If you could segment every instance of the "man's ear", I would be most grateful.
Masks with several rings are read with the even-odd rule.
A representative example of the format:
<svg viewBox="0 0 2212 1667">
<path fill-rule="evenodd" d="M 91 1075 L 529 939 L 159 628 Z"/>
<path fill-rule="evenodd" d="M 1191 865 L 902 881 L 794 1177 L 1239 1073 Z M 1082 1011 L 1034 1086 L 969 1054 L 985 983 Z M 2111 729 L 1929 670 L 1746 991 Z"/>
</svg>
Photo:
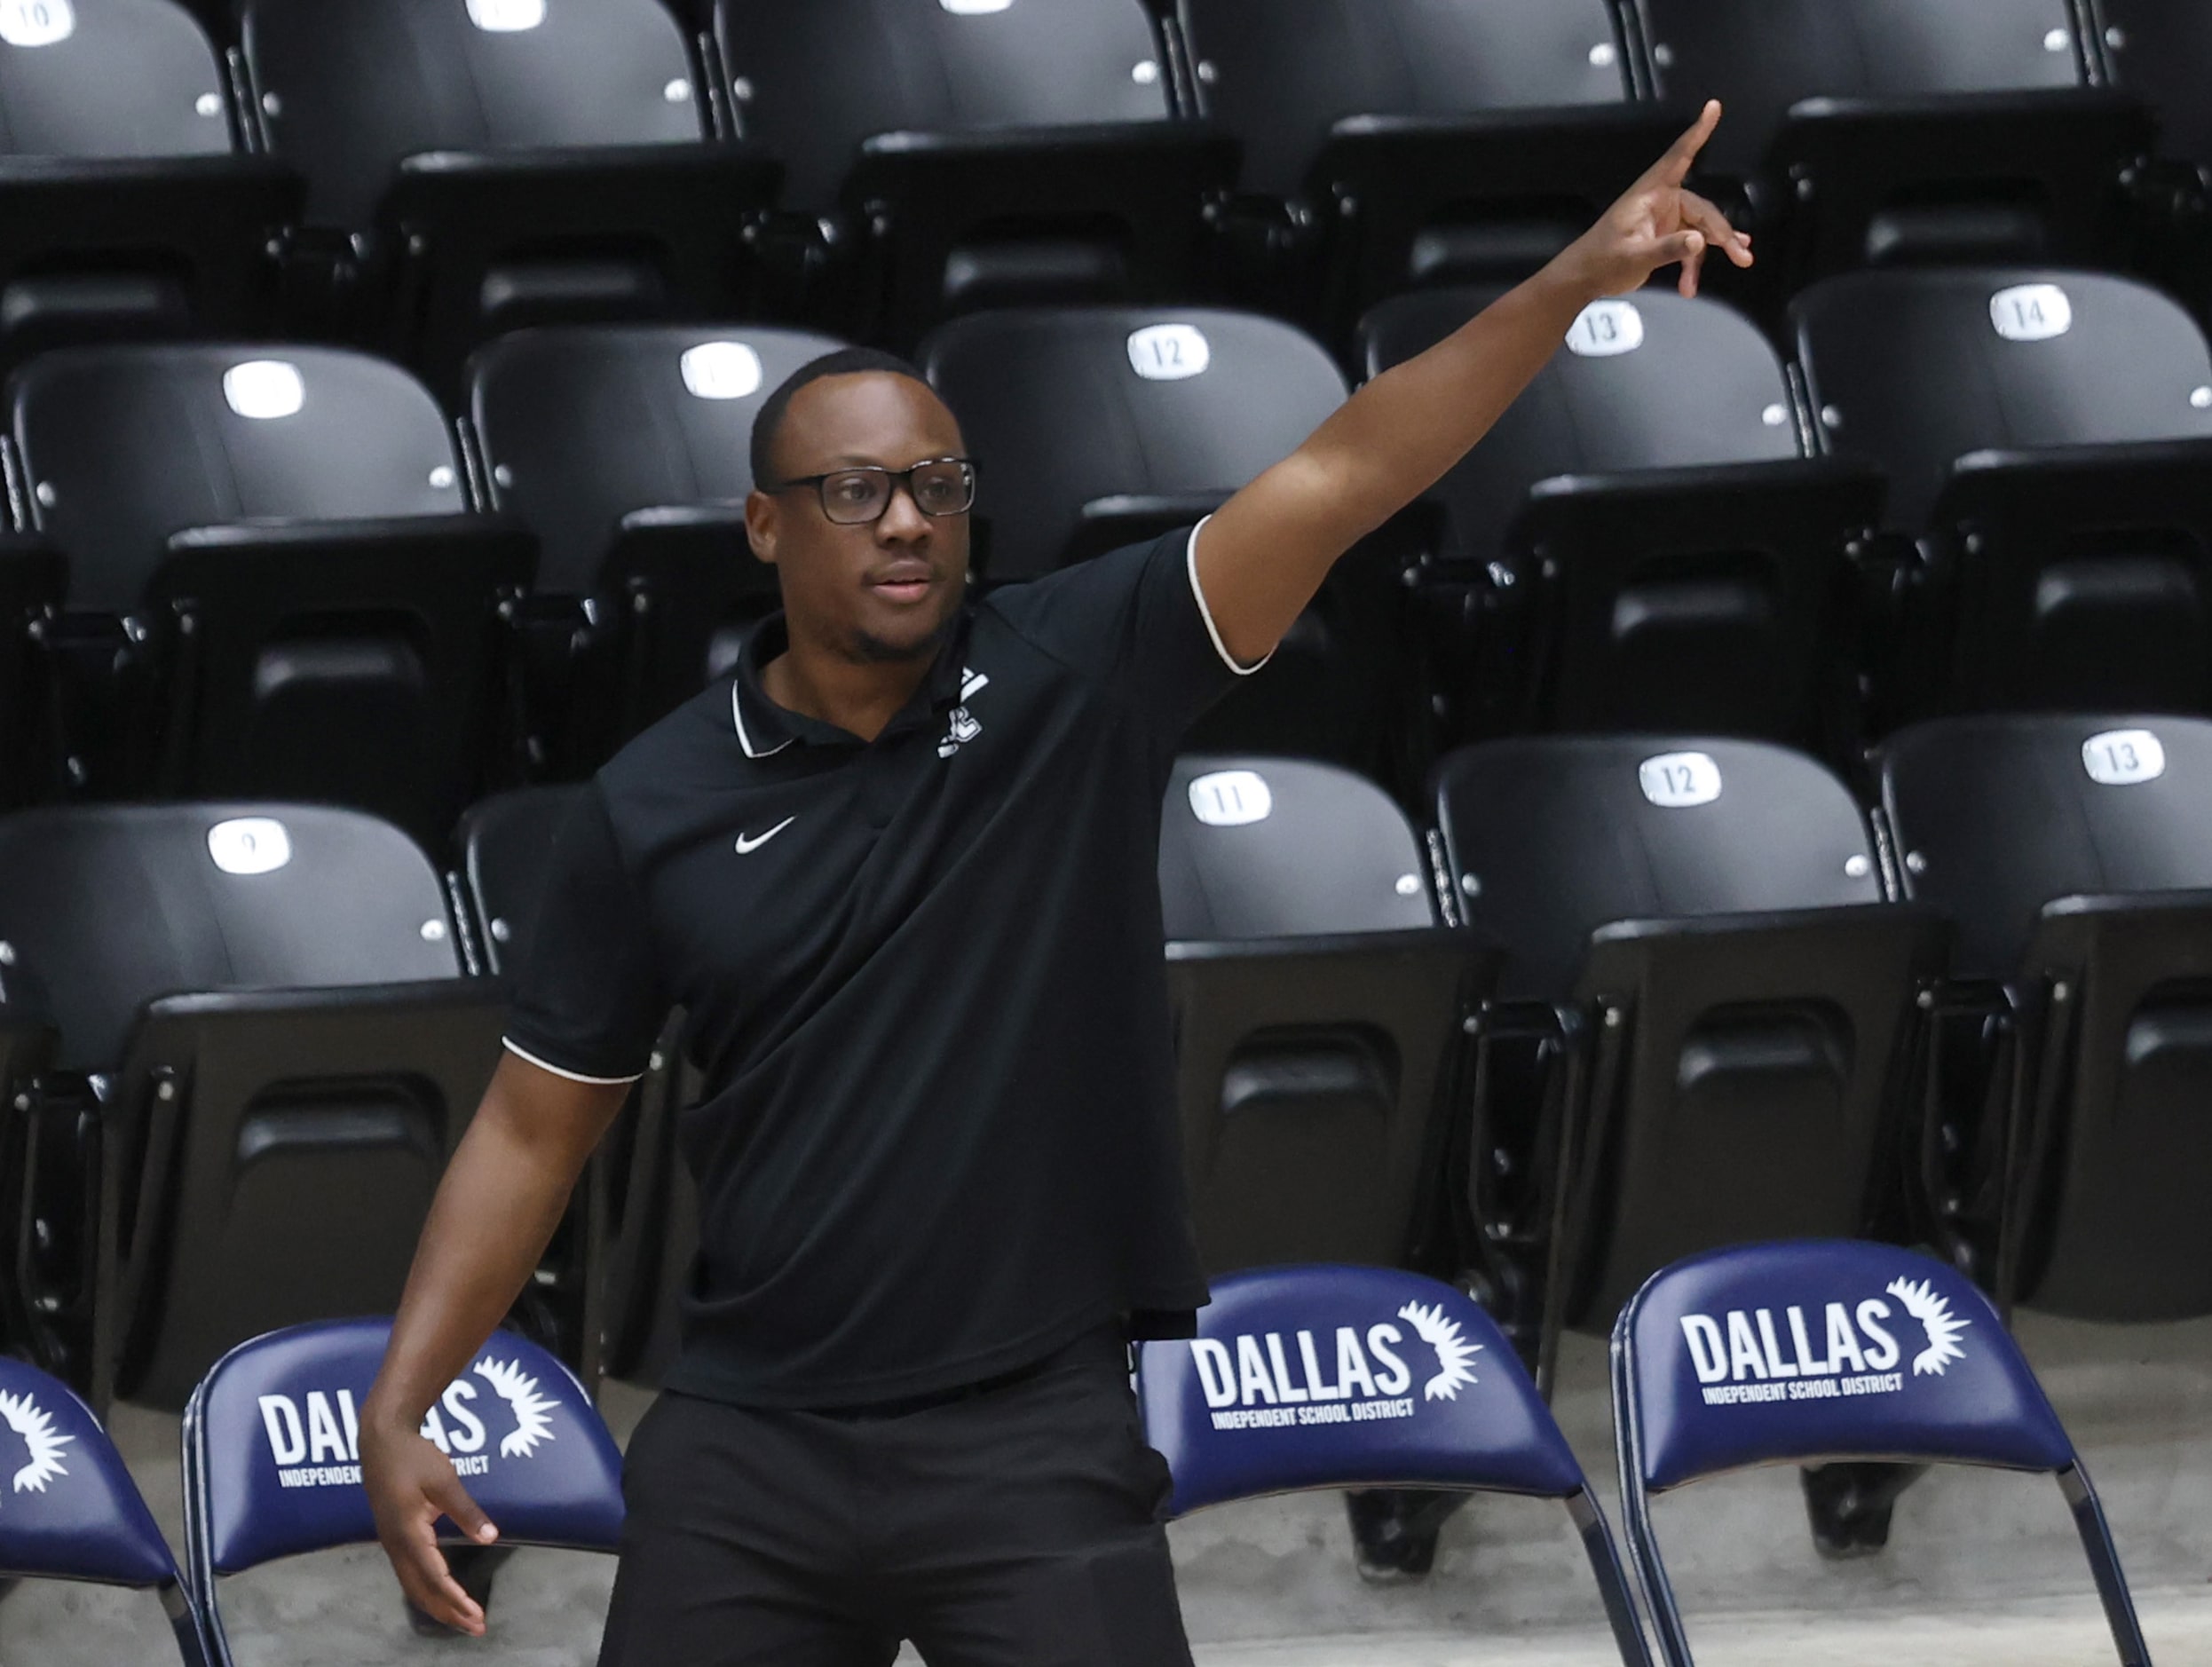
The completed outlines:
<svg viewBox="0 0 2212 1667">
<path fill-rule="evenodd" d="M 775 498 L 756 489 L 748 494 L 745 512 L 748 541 L 755 558 L 770 566 L 777 565 L 777 544 L 779 529 L 778 506 Z"/>
</svg>

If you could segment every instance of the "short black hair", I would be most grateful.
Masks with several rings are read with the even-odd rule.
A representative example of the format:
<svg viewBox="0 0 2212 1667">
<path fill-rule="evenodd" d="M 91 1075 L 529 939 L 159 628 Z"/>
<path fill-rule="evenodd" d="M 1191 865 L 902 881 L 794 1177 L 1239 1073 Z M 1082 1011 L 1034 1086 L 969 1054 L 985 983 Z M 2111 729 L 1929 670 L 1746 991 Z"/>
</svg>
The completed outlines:
<svg viewBox="0 0 2212 1667">
<path fill-rule="evenodd" d="M 792 400 L 801 390 L 814 382 L 831 376 L 865 373 L 884 373 L 904 376 L 928 386 L 927 379 L 914 365 L 895 354 L 868 347 L 846 347 L 817 358 L 798 367 L 768 396 L 756 413 L 750 436 L 750 466 L 755 486 L 763 486 L 772 479 L 771 453 Z"/>
</svg>

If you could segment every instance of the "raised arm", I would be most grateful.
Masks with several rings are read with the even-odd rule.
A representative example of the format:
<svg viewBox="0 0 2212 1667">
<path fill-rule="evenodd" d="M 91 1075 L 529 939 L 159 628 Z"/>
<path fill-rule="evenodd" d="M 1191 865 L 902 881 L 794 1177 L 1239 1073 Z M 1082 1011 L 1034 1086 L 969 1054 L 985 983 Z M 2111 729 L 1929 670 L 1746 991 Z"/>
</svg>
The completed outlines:
<svg viewBox="0 0 2212 1667">
<path fill-rule="evenodd" d="M 442 1514 L 479 1543 L 492 1542 L 497 1531 L 463 1489 L 449 1459 L 419 1433 L 430 1407 L 500 1323 L 533 1272 L 564 1212 L 587 1160 L 625 1102 L 628 1086 L 573 1081 L 510 1053 L 503 1057 L 438 1190 L 413 1264 L 383 1367 L 362 1412 L 360 1442 L 363 1479 L 382 1540 L 407 1598 L 428 1615 L 467 1632 L 482 1633 L 483 1612 L 454 1580 L 436 1544 L 435 1523 Z"/>
<path fill-rule="evenodd" d="M 1209 521 L 1197 548 L 1197 579 L 1223 644 L 1240 662 L 1253 663 L 1272 651 L 1347 549 L 1434 485 L 1482 438 L 1559 348 L 1578 314 L 1594 300 L 1639 288 L 1657 269 L 1679 263 L 1681 293 L 1694 296 L 1707 250 L 1717 246 L 1739 267 L 1752 265 L 1749 235 L 1734 231 L 1718 208 L 1683 186 L 1694 162 L 1718 122 L 1721 107 L 1709 102 L 1696 122 L 1593 227 L 1545 267 L 1436 346 L 1374 378 L 1316 431 L 1297 452 L 1250 483 Z"/>
</svg>

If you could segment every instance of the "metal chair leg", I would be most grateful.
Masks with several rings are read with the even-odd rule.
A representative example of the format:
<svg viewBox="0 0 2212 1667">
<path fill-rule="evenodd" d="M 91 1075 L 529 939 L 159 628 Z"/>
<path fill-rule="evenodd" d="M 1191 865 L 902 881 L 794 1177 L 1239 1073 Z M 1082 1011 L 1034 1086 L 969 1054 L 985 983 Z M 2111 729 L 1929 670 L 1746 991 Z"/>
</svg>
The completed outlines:
<svg viewBox="0 0 2212 1667">
<path fill-rule="evenodd" d="M 2150 1667 L 2151 1659 L 2119 1561 L 2117 1550 L 2100 1502 L 2080 1463 L 2057 1473 L 2058 1483 L 2074 1517 L 2077 1531 L 2088 1557 L 2122 1667 Z"/>
</svg>

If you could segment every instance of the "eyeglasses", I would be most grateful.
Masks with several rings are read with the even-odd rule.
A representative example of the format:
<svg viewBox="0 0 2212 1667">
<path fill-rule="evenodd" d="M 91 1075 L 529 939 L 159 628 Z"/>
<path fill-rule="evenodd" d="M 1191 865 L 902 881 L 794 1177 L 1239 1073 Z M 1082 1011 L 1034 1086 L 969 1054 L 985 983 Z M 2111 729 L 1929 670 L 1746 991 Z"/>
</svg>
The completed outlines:
<svg viewBox="0 0 2212 1667">
<path fill-rule="evenodd" d="M 836 525 L 863 525 L 876 522 L 889 510 L 895 487 L 904 485 L 919 511 L 930 517 L 945 517 L 965 513 L 972 508 L 976 494 L 976 466 L 971 459 L 949 457 L 921 462 L 903 471 L 863 465 L 789 480 L 762 490 L 776 494 L 808 486 L 817 488 L 824 516 Z"/>
</svg>

